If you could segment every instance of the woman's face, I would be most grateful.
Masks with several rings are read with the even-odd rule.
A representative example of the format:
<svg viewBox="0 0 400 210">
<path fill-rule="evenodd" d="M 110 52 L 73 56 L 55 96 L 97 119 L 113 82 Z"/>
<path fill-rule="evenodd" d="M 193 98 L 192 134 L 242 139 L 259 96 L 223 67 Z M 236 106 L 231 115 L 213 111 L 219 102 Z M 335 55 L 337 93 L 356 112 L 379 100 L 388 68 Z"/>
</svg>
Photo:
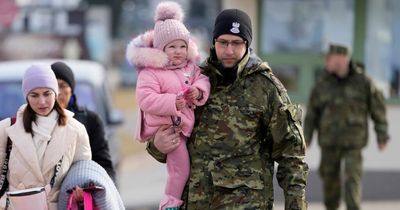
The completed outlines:
<svg viewBox="0 0 400 210">
<path fill-rule="evenodd" d="M 186 42 L 183 40 L 174 40 L 165 46 L 164 50 L 168 57 L 168 58 L 172 65 L 179 65 L 186 61 L 187 59 L 187 52 L 188 48 Z"/>
<path fill-rule="evenodd" d="M 53 109 L 55 103 L 56 97 L 55 93 L 52 89 L 48 88 L 36 88 L 29 92 L 27 96 L 27 100 L 29 104 L 35 113 L 41 116 L 46 116 L 50 114 L 50 113 Z"/>
</svg>

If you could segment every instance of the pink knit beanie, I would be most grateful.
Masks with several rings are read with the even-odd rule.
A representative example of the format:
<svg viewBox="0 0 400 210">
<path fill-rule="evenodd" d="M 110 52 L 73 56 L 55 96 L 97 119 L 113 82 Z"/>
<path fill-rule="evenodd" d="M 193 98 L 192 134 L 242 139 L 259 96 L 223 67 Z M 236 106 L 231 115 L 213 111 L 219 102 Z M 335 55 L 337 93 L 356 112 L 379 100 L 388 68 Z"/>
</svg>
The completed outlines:
<svg viewBox="0 0 400 210">
<path fill-rule="evenodd" d="M 183 16 L 184 16 L 183 11 L 181 7 L 178 3 L 169 1 L 165 1 L 158 4 L 154 18 L 155 22 L 154 33 L 154 37 L 153 46 L 161 50 L 164 50 L 164 47 L 171 42 L 178 39 L 184 40 L 188 45 L 189 41 L 189 32 L 185 26 L 182 22 Z"/>
<path fill-rule="evenodd" d="M 38 63 L 39 64 L 34 64 L 27 69 L 24 74 L 22 84 L 22 90 L 25 97 L 26 98 L 29 92 L 37 88 L 47 88 L 52 89 L 55 93 L 57 96 L 59 92 L 57 80 L 54 73 L 49 65 Z"/>
</svg>

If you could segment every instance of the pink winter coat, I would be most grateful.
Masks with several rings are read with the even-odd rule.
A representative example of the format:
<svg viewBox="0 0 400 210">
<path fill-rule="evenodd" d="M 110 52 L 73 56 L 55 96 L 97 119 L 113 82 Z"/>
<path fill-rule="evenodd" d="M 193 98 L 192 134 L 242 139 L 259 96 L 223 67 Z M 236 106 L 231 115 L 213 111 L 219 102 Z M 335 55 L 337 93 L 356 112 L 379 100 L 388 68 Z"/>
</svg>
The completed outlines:
<svg viewBox="0 0 400 210">
<path fill-rule="evenodd" d="M 200 69 L 196 64 L 198 57 L 197 48 L 193 42 L 189 42 L 188 49 L 188 63 L 181 68 L 173 69 L 167 69 L 168 61 L 167 55 L 163 51 L 156 48 L 152 48 L 153 31 L 149 31 L 144 34 L 137 37 L 130 42 L 127 48 L 127 57 L 130 63 L 135 65 L 138 71 L 138 77 L 136 89 L 136 96 L 139 106 L 138 122 L 135 136 L 139 141 L 144 142 L 156 132 L 161 125 L 172 125 L 172 121 L 171 117 L 181 116 L 181 125 L 183 135 L 189 138 L 194 125 L 194 107 L 204 105 L 209 95 L 210 89 L 210 85 L 208 77 L 200 73 Z M 200 100 L 193 101 L 193 104 L 188 103 L 186 107 L 179 111 L 176 108 L 176 99 L 186 85 L 196 87 L 204 94 Z"/>
</svg>

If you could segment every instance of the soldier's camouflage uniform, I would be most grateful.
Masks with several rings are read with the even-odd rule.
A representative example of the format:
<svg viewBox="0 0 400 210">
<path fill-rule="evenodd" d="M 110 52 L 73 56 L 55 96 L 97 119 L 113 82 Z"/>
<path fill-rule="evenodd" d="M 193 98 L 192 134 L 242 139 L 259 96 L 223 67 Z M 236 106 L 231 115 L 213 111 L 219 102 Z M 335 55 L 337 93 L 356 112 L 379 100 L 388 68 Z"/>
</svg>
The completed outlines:
<svg viewBox="0 0 400 210">
<path fill-rule="evenodd" d="M 305 143 L 301 123 L 301 108 L 291 103 L 284 87 L 272 73 L 269 67 L 258 58 L 247 53 L 245 57 L 239 64 L 237 78 L 232 84 L 225 86 L 220 85 L 219 81 L 223 79 L 214 62 L 210 59 L 201 66 L 204 74 L 210 77 L 211 87 L 211 93 L 207 103 L 202 107 L 196 107 L 196 123 L 191 137 L 188 141 L 188 148 L 191 159 L 191 173 L 183 196 L 184 204 L 183 209 L 195 210 L 222 209 L 273 209 L 273 188 L 274 160 L 278 163 L 277 179 L 285 194 L 285 209 L 306 209 L 305 190 L 308 167 L 304 161 L 305 151 Z M 157 158 L 155 152 L 149 144 L 148 152 Z"/>
<path fill-rule="evenodd" d="M 323 181 L 324 201 L 327 209 L 337 209 L 339 205 L 341 193 L 341 181 L 340 176 L 341 170 L 341 162 L 344 161 L 345 181 L 345 199 L 348 210 L 356 209 L 360 209 L 361 191 L 362 163 L 362 148 L 367 145 L 368 135 L 368 118 L 370 115 L 374 122 L 378 143 L 385 143 L 388 139 L 386 113 L 385 102 L 381 91 L 377 89 L 361 67 L 350 62 L 349 66 L 350 72 L 346 78 L 341 79 L 325 71 L 315 86 L 312 91 L 307 109 L 307 113 L 304 126 L 304 132 L 307 145 L 311 144 L 312 137 L 314 129 L 318 131 L 318 142 L 321 148 L 320 175 Z"/>
</svg>

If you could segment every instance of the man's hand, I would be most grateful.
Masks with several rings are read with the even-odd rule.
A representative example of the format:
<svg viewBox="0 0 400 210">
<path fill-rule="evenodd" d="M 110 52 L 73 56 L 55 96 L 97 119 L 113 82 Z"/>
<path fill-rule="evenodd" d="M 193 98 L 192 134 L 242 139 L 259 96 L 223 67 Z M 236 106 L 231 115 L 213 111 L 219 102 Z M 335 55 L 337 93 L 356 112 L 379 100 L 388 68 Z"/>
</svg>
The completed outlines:
<svg viewBox="0 0 400 210">
<path fill-rule="evenodd" d="M 164 125 L 160 127 L 155 135 L 154 140 L 154 146 L 162 153 L 167 154 L 175 149 L 179 146 L 180 140 L 180 132 L 179 128 L 175 128 L 170 126 L 171 125 Z"/>
</svg>

